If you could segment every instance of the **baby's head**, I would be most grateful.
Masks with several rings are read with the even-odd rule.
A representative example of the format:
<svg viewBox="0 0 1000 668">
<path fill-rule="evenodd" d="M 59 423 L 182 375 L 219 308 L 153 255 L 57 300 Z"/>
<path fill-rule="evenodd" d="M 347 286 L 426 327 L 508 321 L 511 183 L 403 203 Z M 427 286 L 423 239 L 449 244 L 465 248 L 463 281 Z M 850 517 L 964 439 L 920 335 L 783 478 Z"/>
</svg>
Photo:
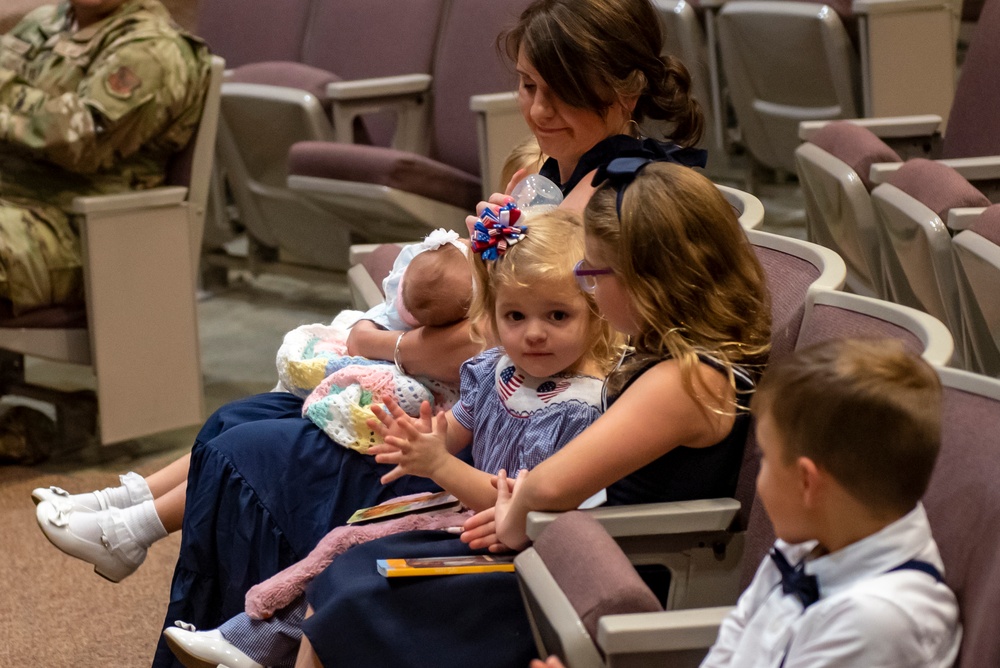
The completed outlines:
<svg viewBox="0 0 1000 668">
<path fill-rule="evenodd" d="M 526 223 L 527 230 L 520 239 L 495 256 L 490 253 L 475 253 L 472 257 L 475 283 L 474 298 L 470 313 L 474 334 L 482 343 L 501 344 L 517 365 L 531 375 L 542 377 L 565 371 L 580 371 L 585 366 L 593 373 L 607 374 L 616 359 L 620 338 L 598 312 L 592 296 L 581 290 L 572 272 L 576 260 L 583 255 L 583 228 L 579 214 L 559 209 L 533 215 Z M 540 362 L 531 358 L 538 348 L 554 357 Z M 538 328 L 525 327 L 537 322 Z"/>
<path fill-rule="evenodd" d="M 816 538 L 816 527 L 800 489 L 805 470 L 816 469 L 867 510 L 869 516 L 891 522 L 912 510 L 925 492 L 940 446 L 941 387 L 937 374 L 924 360 L 907 352 L 899 340 L 840 340 L 821 343 L 800 351 L 768 368 L 752 401 L 762 459 L 756 487 L 780 538 L 793 543 Z"/>
<path fill-rule="evenodd" d="M 427 250 L 416 255 L 407 266 L 400 282 L 398 303 L 401 317 L 411 326 L 442 326 L 462 320 L 466 317 L 472 298 L 472 280 L 469 262 L 464 252 L 452 243 L 446 243 L 435 249 Z"/>
<path fill-rule="evenodd" d="M 541 151 L 537 139 L 532 136 L 518 144 L 511 150 L 502 166 L 499 187 L 501 191 L 505 190 L 516 173 L 520 170 L 526 170 L 528 174 L 533 174 L 539 171 L 547 158 Z"/>
</svg>

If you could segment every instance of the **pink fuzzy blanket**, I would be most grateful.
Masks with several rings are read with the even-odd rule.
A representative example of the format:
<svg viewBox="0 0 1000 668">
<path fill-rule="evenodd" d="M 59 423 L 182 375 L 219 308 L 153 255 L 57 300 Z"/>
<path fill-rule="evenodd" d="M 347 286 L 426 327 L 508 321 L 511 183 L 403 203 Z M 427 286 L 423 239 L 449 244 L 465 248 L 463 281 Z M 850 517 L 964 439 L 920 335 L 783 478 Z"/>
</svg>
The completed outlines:
<svg viewBox="0 0 1000 668">
<path fill-rule="evenodd" d="M 308 583 L 331 563 L 334 558 L 351 547 L 381 537 L 413 530 L 436 530 L 461 526 L 474 513 L 468 510 L 462 511 L 453 510 L 409 515 L 396 519 L 365 525 L 352 525 L 337 527 L 325 536 L 307 557 L 250 589 L 245 598 L 245 612 L 251 619 L 268 619 L 277 611 L 289 605 L 303 593 Z"/>
</svg>

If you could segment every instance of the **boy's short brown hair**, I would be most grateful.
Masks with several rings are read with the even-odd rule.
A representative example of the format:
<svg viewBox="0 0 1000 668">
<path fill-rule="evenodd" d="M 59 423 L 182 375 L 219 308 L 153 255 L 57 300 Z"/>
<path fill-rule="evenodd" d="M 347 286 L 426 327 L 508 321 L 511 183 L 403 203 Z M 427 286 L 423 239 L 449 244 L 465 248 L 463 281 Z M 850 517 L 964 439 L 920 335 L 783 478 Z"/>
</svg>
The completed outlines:
<svg viewBox="0 0 1000 668">
<path fill-rule="evenodd" d="M 786 463 L 805 456 L 834 477 L 848 492 L 875 510 L 903 514 L 911 510 L 926 490 L 940 446 L 941 420 L 941 386 L 936 372 L 922 359 L 907 352 L 899 340 L 834 340 L 811 346 L 776 364 L 766 371 L 750 407 L 756 415 L 768 414 L 784 445 Z"/>
</svg>

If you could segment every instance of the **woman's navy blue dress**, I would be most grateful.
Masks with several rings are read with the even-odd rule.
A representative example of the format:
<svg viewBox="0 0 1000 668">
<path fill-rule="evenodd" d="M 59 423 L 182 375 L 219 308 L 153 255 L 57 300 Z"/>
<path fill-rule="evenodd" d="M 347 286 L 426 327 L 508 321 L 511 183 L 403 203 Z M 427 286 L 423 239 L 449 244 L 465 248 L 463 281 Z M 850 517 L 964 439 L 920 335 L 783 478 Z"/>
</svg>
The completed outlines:
<svg viewBox="0 0 1000 668">
<path fill-rule="evenodd" d="M 192 452 L 179 558 L 174 574 L 164 627 L 179 619 L 203 629 L 212 629 L 244 609 L 244 597 L 249 588 L 305 557 L 332 528 L 342 525 L 355 510 L 400 495 L 439 489 L 431 480 L 405 477 L 386 487 L 378 479 L 392 467 L 376 464 L 372 458 L 334 444 L 325 433 L 301 415 L 302 400 L 285 393 L 265 393 L 227 404 L 210 417 L 197 437 Z M 559 186 L 567 193 L 588 173 L 618 156 L 643 155 L 691 165 L 704 164 L 704 151 L 618 135 L 604 140 L 582 156 L 572 177 Z M 154 668 L 181 668 L 162 638 L 153 661 Z M 558 164 L 551 160 L 541 170 L 559 185 Z"/>
<path fill-rule="evenodd" d="M 439 489 L 432 481 L 406 476 L 386 487 L 378 479 L 393 467 L 376 464 L 373 458 L 337 445 L 311 421 L 301 417 L 303 400 L 287 393 L 265 393 L 227 404 L 210 417 L 198 435 L 192 451 L 180 552 L 171 587 L 170 600 L 164 626 L 182 620 L 210 630 L 244 609 L 244 597 L 249 588 L 305 557 L 332 528 L 342 525 L 355 510 L 400 495 Z M 153 662 L 154 667 L 181 667 L 162 639 Z"/>
<path fill-rule="evenodd" d="M 307 598 L 316 613 L 304 622 L 304 631 L 324 666 L 378 666 L 382 668 L 488 668 L 524 668 L 537 654 L 514 573 L 499 573 L 389 579 L 378 574 L 375 560 L 384 558 L 449 556 L 474 553 L 455 536 L 434 530 L 399 534 L 354 547 L 336 559 L 307 589 Z M 685 500 L 733 495 L 750 417 L 742 410 L 726 438 L 711 447 L 698 449 L 678 447 L 608 488 L 608 505 Z M 745 406 L 752 383 L 748 375 L 737 375 L 738 401 Z M 651 362 L 632 377 L 653 366 Z"/>
</svg>

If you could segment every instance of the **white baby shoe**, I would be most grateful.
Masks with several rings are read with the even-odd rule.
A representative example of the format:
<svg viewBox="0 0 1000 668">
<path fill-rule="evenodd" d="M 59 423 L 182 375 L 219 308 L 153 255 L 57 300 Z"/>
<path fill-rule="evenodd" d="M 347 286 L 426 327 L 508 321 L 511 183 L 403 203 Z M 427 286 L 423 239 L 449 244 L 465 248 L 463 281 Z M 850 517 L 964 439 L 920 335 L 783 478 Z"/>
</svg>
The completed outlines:
<svg viewBox="0 0 1000 668">
<path fill-rule="evenodd" d="M 188 668 L 264 668 L 225 639 L 219 630 L 197 631 L 193 625 L 178 621 L 175 626 L 165 629 L 163 633 L 169 647 L 180 662 Z"/>
</svg>

